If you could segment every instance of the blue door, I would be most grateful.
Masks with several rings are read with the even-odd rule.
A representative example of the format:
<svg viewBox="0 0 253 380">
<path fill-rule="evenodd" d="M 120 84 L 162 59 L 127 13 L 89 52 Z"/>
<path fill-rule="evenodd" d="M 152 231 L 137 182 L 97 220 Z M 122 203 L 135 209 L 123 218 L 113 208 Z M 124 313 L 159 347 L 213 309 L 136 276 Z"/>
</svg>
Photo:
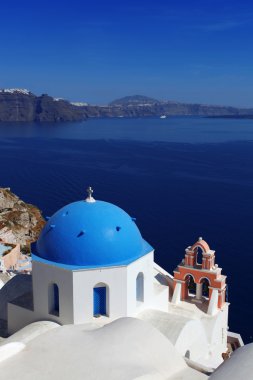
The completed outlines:
<svg viewBox="0 0 253 380">
<path fill-rule="evenodd" d="M 95 287 L 93 290 L 93 312 L 94 316 L 99 315 L 106 315 L 106 287 Z"/>
</svg>

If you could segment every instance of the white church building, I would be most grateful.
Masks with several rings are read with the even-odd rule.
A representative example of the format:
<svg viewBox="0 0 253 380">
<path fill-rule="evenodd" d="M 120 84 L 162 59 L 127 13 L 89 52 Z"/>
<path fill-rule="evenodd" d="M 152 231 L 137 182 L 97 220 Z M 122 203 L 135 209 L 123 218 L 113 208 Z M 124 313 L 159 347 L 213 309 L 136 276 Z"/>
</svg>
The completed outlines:
<svg viewBox="0 0 253 380">
<path fill-rule="evenodd" d="M 110 203 L 95 200 L 92 195 L 93 190 L 88 188 L 88 198 L 70 204 L 57 211 L 48 221 L 41 233 L 32 256 L 32 285 L 31 292 L 8 303 L 8 330 L 11 335 L 31 323 L 38 321 L 52 321 L 62 325 L 74 325 L 91 323 L 103 325 L 123 317 L 135 317 L 149 322 L 167 337 L 181 355 L 205 366 L 215 368 L 223 361 L 222 354 L 227 353 L 228 325 L 228 304 L 224 296 L 226 288 L 225 276 L 221 275 L 221 270 L 214 262 L 214 253 L 203 239 L 186 249 L 186 257 L 177 268 L 173 276 L 154 263 L 154 250 L 143 238 L 133 218 L 120 208 Z M 202 263 L 197 262 L 198 249 L 203 257 Z"/>
<path fill-rule="evenodd" d="M 14 332 L 28 322 L 43 319 L 53 320 L 61 324 L 78 324 L 90 322 L 100 317 L 107 318 L 111 320 L 126 316 L 134 316 L 143 310 L 157 306 L 162 310 L 167 310 L 168 298 L 168 287 L 163 287 L 162 296 L 156 298 L 154 292 L 153 278 L 154 266 L 154 250 L 143 238 L 134 220 L 128 214 L 113 204 L 93 199 L 91 190 L 86 200 L 72 203 L 62 208 L 51 217 L 44 228 L 37 242 L 36 253 L 32 255 L 33 310 L 25 309 L 13 304 L 9 305 L 8 327 L 10 332 Z"/>
</svg>

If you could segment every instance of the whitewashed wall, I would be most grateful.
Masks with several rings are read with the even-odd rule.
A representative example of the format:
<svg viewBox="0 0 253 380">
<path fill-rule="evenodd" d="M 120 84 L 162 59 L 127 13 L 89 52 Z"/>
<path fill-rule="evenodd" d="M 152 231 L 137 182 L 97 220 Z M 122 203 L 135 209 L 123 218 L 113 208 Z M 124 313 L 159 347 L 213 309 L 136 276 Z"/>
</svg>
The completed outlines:
<svg viewBox="0 0 253 380">
<path fill-rule="evenodd" d="M 53 265 L 49 265 L 39 262 L 33 261 L 33 288 L 34 306 L 34 310 L 37 315 L 42 318 L 47 319 L 52 317 L 49 311 L 49 301 L 48 297 L 49 285 L 53 283 L 57 284 L 59 289 L 59 300 L 60 318 L 53 319 L 63 324 L 71 324 L 74 322 L 73 309 L 73 271 L 65 269 Z"/>
<path fill-rule="evenodd" d="M 189 320 L 182 329 L 176 341 L 175 346 L 178 352 L 183 356 L 185 356 L 187 351 L 189 352 L 188 358 L 194 361 L 198 361 L 199 358 L 202 358 L 208 355 L 208 344 L 205 330 L 200 320 Z"/>
<path fill-rule="evenodd" d="M 34 311 L 23 309 L 14 305 L 10 305 L 9 310 L 9 331 L 13 332 L 33 321 L 44 320 L 49 320 L 57 322 L 61 324 L 79 324 L 94 321 L 93 314 L 93 288 L 99 284 L 104 284 L 107 288 L 107 316 L 112 320 L 120 317 L 129 316 L 134 316 L 139 312 L 148 308 L 157 307 L 157 303 L 154 297 L 154 272 L 153 251 L 127 266 L 105 268 L 72 270 L 64 269 L 60 267 L 33 261 L 33 283 Z M 50 284 L 57 284 L 59 291 L 59 316 L 51 314 L 49 308 L 49 288 Z M 144 279 L 144 302 L 137 302 L 136 297 L 136 279 L 139 273 L 143 273 Z M 167 303 L 166 297 L 163 297 L 163 309 Z M 15 326 L 15 319 L 19 319 L 18 320 Z"/>
<path fill-rule="evenodd" d="M 127 316 L 133 316 L 137 313 L 145 309 L 150 308 L 154 305 L 154 268 L 154 253 L 153 251 L 148 254 L 132 263 L 127 267 Z M 136 279 L 139 273 L 143 273 L 144 279 L 144 302 L 137 302 L 136 297 Z"/>
<path fill-rule="evenodd" d="M 115 267 L 111 268 L 103 268 L 91 270 L 79 270 L 73 272 L 73 297 L 74 319 L 75 324 L 88 322 L 93 320 L 93 288 L 99 284 L 104 284 L 107 288 L 107 315 L 112 319 L 127 315 L 127 307 L 126 303 L 127 289 L 127 272 L 126 267 Z"/>
</svg>

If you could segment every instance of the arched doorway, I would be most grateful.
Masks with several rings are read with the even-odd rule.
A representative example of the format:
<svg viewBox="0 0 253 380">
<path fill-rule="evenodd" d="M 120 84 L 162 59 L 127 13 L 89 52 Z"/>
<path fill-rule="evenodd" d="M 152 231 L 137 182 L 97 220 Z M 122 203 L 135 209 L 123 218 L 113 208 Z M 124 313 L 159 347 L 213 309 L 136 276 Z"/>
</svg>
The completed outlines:
<svg viewBox="0 0 253 380">
<path fill-rule="evenodd" d="M 144 302 L 144 276 L 142 272 L 141 272 L 137 275 L 136 280 L 136 301 L 139 302 Z"/>
<path fill-rule="evenodd" d="M 93 313 L 94 317 L 104 316 L 108 315 L 107 309 L 109 293 L 108 287 L 104 284 L 102 283 L 98 283 L 93 289 Z"/>
</svg>

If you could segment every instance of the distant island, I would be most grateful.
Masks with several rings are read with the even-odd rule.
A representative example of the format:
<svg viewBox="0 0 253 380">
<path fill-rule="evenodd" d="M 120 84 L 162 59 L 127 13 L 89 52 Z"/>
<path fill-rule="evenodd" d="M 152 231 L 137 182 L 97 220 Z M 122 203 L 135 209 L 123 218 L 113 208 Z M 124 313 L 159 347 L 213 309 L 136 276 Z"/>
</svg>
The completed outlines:
<svg viewBox="0 0 253 380">
<path fill-rule="evenodd" d="M 161 115 L 170 116 L 192 116 L 215 117 L 246 118 L 253 118 L 253 108 L 250 109 L 225 106 L 181 103 L 167 100 L 163 101 L 140 95 L 128 96 L 115 100 L 105 106 L 91 105 L 85 102 L 72 102 L 59 98 L 54 98 L 46 94 L 42 94 L 41 96 L 37 96 L 28 90 L 24 89 L 2 89 L 0 92 L 0 122 L 50 122 L 81 121 L 90 118 L 104 118 L 125 117 L 129 118 L 150 117 L 160 117 Z"/>
</svg>

